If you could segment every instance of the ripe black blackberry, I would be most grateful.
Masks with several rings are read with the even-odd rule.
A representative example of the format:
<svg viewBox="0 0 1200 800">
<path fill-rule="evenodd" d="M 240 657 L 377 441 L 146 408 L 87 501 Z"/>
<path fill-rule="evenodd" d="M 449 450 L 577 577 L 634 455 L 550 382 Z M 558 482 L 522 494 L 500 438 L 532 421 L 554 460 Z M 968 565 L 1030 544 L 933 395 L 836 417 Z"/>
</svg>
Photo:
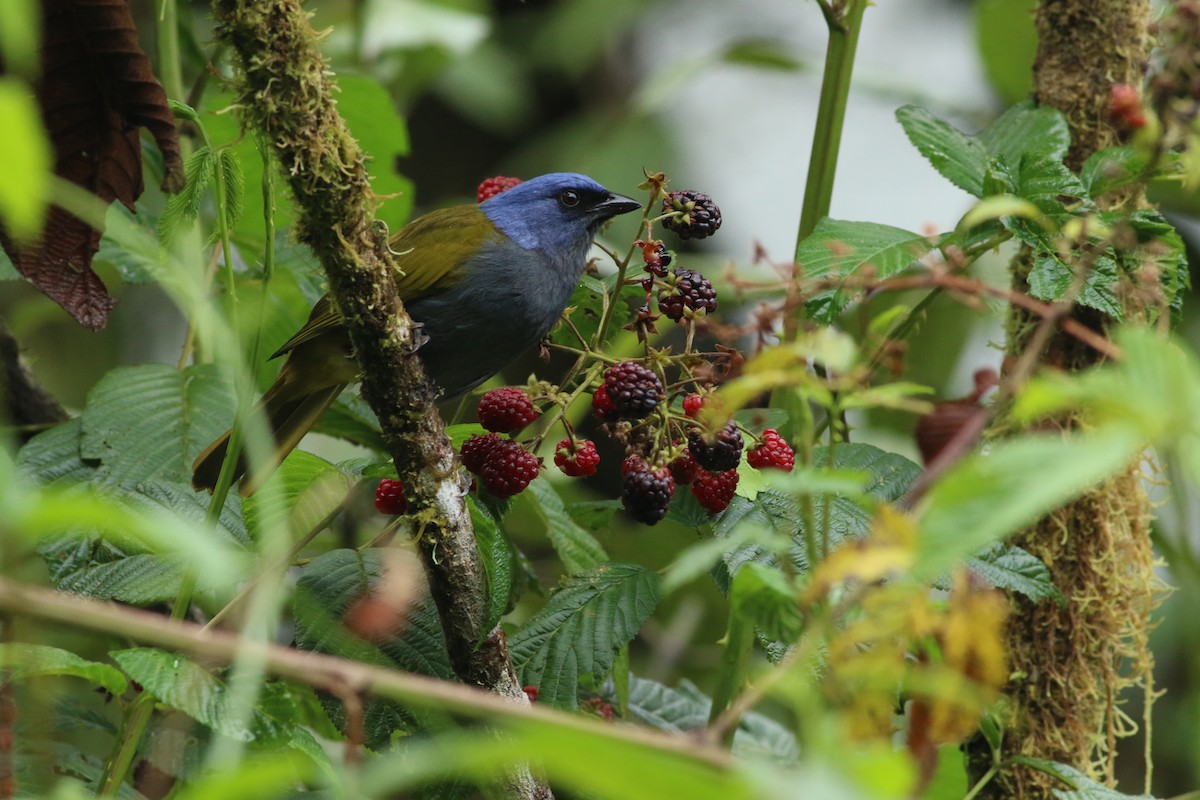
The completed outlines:
<svg viewBox="0 0 1200 800">
<path fill-rule="evenodd" d="M 699 429 L 694 429 L 688 433 L 688 448 L 694 459 L 702 468 L 714 472 L 723 472 L 736 469 L 739 464 L 744 442 L 735 422 L 730 420 L 710 443 Z"/>
<path fill-rule="evenodd" d="M 712 313 L 717 309 L 717 296 L 712 284 L 697 271 L 684 268 L 677 268 L 670 283 L 672 288 L 661 290 L 658 301 L 659 310 L 666 316 L 675 321 L 681 321 L 690 309 L 693 315 Z"/>
<path fill-rule="evenodd" d="M 671 191 L 664 200 L 662 210 L 666 216 L 662 222 L 663 226 L 673 231 L 683 240 L 705 238 L 714 234 L 719 228 L 722 222 L 720 210 L 710 196 L 693 190 Z"/>
<path fill-rule="evenodd" d="M 643 419 L 652 413 L 665 396 L 662 382 L 652 370 L 634 361 L 626 361 L 613 366 L 604 375 L 604 388 L 608 397 L 620 418 L 634 420 Z"/>
<path fill-rule="evenodd" d="M 636 459 L 624 476 L 622 485 L 621 500 L 626 511 L 637 521 L 649 525 L 655 525 L 664 518 L 675 487 L 670 471 L 664 467 L 653 471 L 642 459 Z"/>
</svg>

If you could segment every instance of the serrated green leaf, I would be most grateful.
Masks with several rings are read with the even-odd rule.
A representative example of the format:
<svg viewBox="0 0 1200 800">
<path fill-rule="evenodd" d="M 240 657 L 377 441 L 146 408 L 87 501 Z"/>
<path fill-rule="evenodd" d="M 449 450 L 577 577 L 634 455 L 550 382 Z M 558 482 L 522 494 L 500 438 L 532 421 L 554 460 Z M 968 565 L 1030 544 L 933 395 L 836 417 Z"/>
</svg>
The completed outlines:
<svg viewBox="0 0 1200 800">
<path fill-rule="evenodd" d="M 487 581 L 487 607 L 484 622 L 481 628 L 481 639 L 489 635 L 512 604 L 515 592 L 513 563 L 514 557 L 512 546 L 492 515 L 475 501 L 474 497 L 468 495 L 467 502 L 471 517 L 477 548 L 482 561 Z"/>
<path fill-rule="evenodd" d="M 22 447 L 17 456 L 16 467 L 19 473 L 40 485 L 51 485 L 56 483 L 71 484 L 89 480 L 95 475 L 96 469 L 95 463 L 84 463 L 80 451 L 82 432 L 82 420 L 77 417 L 38 434 L 32 438 Z"/>
<path fill-rule="evenodd" d="M 244 209 L 245 187 L 245 180 L 239 157 L 235 151 L 229 148 L 223 148 L 218 151 L 220 176 L 223 182 L 224 202 L 224 213 L 226 229 L 230 231 L 234 228 Z"/>
<path fill-rule="evenodd" d="M 208 146 L 201 146 L 187 160 L 185 164 L 186 181 L 182 189 L 177 193 L 169 196 L 158 225 L 158 237 L 161 244 L 165 246 L 171 242 L 180 227 L 198 218 L 205 193 L 219 165 L 220 156 Z"/>
<path fill-rule="evenodd" d="M 200 121 L 198 112 L 191 106 L 184 102 L 172 99 L 168 99 L 167 103 L 174 116 L 181 120 L 194 123 L 199 125 Z"/>
<path fill-rule="evenodd" d="M 146 364 L 110 370 L 89 393 L 82 418 L 81 458 L 98 461 L 101 472 L 113 481 L 128 483 L 157 479 L 185 484 L 191 481 L 191 462 L 199 451 L 227 429 L 236 401 L 214 365 L 199 365 L 180 370 L 166 364 Z"/>
<path fill-rule="evenodd" d="M 987 150 L 975 138 L 961 132 L 923 108 L 907 104 L 896 111 L 896 116 L 910 141 L 941 175 L 952 183 L 976 197 L 983 197 L 983 179 L 987 164 Z"/>
<path fill-rule="evenodd" d="M 1053 436 L 1029 436 L 996 443 L 987 454 L 976 454 L 963 460 L 937 482 L 926 496 L 919 525 L 921 533 L 915 573 L 928 578 L 948 569 L 960 560 L 1009 535 L 1125 467 L 1141 449 L 1140 439 L 1129 430 L 1109 428 L 1091 435 Z"/>
<path fill-rule="evenodd" d="M 548 537 L 552 546 L 569 574 L 583 573 L 607 561 L 608 557 L 602 545 L 587 531 L 578 525 L 567 512 L 564 504 L 557 491 L 548 480 L 532 481 L 525 493 L 533 500 L 532 505 L 545 524 Z"/>
<path fill-rule="evenodd" d="M 1038 558 L 1020 547 L 997 545 L 976 556 L 968 558 L 965 563 L 966 567 L 995 587 L 1011 592 L 1023 594 L 1035 603 L 1048 598 L 1061 604 L 1066 602 L 1054 582 L 1049 568 Z"/>
<path fill-rule="evenodd" d="M 880 279 L 898 274 L 926 255 L 935 245 L 928 237 L 902 229 L 876 223 L 843 221 L 826 218 L 821 220 L 813 231 L 799 246 L 796 257 L 807 279 L 850 277 L 868 265 Z M 806 304 L 810 316 L 818 322 L 831 323 L 851 301 L 844 290 L 830 289 L 814 295 Z"/>
<path fill-rule="evenodd" d="M 524 683 L 539 687 L 539 701 L 572 709 L 577 707 L 580 681 L 587 678 L 596 685 L 608 675 L 618 651 L 633 639 L 661 599 L 658 575 L 636 564 L 611 562 L 571 577 L 551 597 L 548 603 L 508 640 L 513 661 Z"/>
<path fill-rule="evenodd" d="M 110 665 L 84 659 L 69 651 L 50 646 L 18 642 L 0 643 L 0 672 L 6 681 L 19 681 L 39 676 L 62 675 L 82 678 L 103 688 L 112 695 L 124 694 L 128 684 L 124 675 Z"/>
<path fill-rule="evenodd" d="M 1009 165 L 1018 164 L 1028 155 L 1049 156 L 1061 161 L 1066 154 L 1070 143 L 1069 129 L 1061 112 L 1048 106 L 1036 106 L 1027 101 L 1012 106 L 978 134 L 978 140 L 990 156 L 1000 158 Z"/>
<path fill-rule="evenodd" d="M 178 556 L 159 554 L 133 554 L 115 561 L 85 566 L 62 576 L 55 584 L 61 590 L 95 598 L 115 600 L 135 605 L 147 605 L 168 601 L 177 596 L 187 573 L 187 563 Z"/>
<path fill-rule="evenodd" d="M 1124 320 L 1124 309 L 1121 302 L 1113 293 L 1113 288 L 1118 282 L 1117 263 L 1107 255 L 1096 258 L 1075 301 L 1081 305 L 1099 310 L 1118 321 Z M 1075 279 L 1074 269 L 1056 255 L 1046 252 L 1036 253 L 1028 278 L 1030 293 L 1035 298 L 1051 302 L 1064 298 Z"/>
<path fill-rule="evenodd" d="M 740 615 L 759 630 L 761 634 L 774 641 L 785 642 L 795 641 L 802 629 L 802 623 L 796 590 L 778 568 L 758 562 L 749 562 L 741 566 L 735 573 L 730 593 L 732 612 Z"/>
<path fill-rule="evenodd" d="M 1149 794 L 1128 795 L 1099 783 L 1088 777 L 1074 767 L 1054 761 L 1027 756 L 1018 755 L 1011 758 L 1014 763 L 1035 769 L 1058 778 L 1071 789 L 1052 789 L 1054 796 L 1060 800 L 1157 800 Z"/>
</svg>

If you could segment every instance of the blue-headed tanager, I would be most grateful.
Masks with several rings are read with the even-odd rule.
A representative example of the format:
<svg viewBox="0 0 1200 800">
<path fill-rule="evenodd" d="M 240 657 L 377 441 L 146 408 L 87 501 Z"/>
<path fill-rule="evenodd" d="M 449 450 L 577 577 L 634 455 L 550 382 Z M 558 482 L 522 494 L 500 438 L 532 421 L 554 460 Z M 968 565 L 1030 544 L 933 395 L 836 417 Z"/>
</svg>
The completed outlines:
<svg viewBox="0 0 1200 800">
<path fill-rule="evenodd" d="M 409 223 L 390 239 L 400 272 L 394 277 L 401 300 L 428 340 L 417 350 L 428 375 L 446 399 L 458 396 L 481 384 L 546 336 L 563 313 L 586 265 L 588 251 L 599 226 L 610 218 L 640 208 L 638 201 L 610 192 L 591 178 L 576 173 L 550 173 L 521 183 L 481 203 L 436 210 Z M 242 494 L 249 494 L 303 437 L 347 385 L 358 379 L 358 368 L 340 314 L 327 294 L 316 303 L 305 325 L 271 357 L 289 356 L 261 402 L 277 442 L 273 461 L 240 486 Z M 204 450 L 193 464 L 193 487 L 213 490 L 228 446 L 228 432 Z M 244 463 L 239 463 L 235 479 L 245 473 Z"/>
</svg>

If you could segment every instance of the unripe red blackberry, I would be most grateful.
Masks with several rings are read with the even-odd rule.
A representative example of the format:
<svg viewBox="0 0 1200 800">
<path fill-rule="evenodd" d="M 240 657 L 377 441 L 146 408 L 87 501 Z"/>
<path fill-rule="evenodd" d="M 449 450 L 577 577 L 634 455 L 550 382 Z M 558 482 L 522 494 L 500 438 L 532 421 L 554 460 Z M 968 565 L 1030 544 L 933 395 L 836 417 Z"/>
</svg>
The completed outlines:
<svg viewBox="0 0 1200 800">
<path fill-rule="evenodd" d="M 708 471 L 721 472 L 736 469 L 739 463 L 743 445 L 743 439 L 734 421 L 730 420 L 715 437 L 714 441 L 709 442 L 700 430 L 694 428 L 688 435 L 688 448 L 693 457 L 700 466 Z"/>
<path fill-rule="evenodd" d="M 702 507 L 711 513 L 718 513 L 726 509 L 734 497 L 739 477 L 737 469 L 720 472 L 701 471 L 694 479 L 691 485 L 691 491 Z"/>
<path fill-rule="evenodd" d="M 587 477 L 595 474 L 600 458 L 593 441 L 584 438 L 573 444 L 569 437 L 560 441 L 556 447 L 554 462 L 563 473 L 571 477 Z"/>
<path fill-rule="evenodd" d="M 681 454 L 670 463 L 669 468 L 676 485 L 685 485 L 690 484 L 701 471 L 701 467 L 696 462 L 688 450 L 684 450 Z"/>
<path fill-rule="evenodd" d="M 794 468 L 795 460 L 795 453 L 788 443 L 781 437 L 775 429 L 765 429 L 762 434 L 760 443 L 747 452 L 747 460 L 750 465 L 758 469 L 771 468 L 789 472 Z"/>
<path fill-rule="evenodd" d="M 693 419 L 697 417 L 705 402 L 704 396 L 696 393 L 692 393 L 683 398 L 682 404 L 682 408 L 686 416 Z"/>
<path fill-rule="evenodd" d="M 477 189 L 477 203 L 481 203 L 521 183 L 521 179 L 513 177 L 501 176 L 495 176 L 486 179 L 480 183 Z"/>
<path fill-rule="evenodd" d="M 637 521 L 649 525 L 657 524 L 666 514 L 674 489 L 674 481 L 669 470 L 663 467 L 653 471 L 644 461 L 640 461 L 625 474 L 622 485 L 621 501 L 627 512 Z"/>
<path fill-rule="evenodd" d="M 634 361 L 626 361 L 613 366 L 605 373 L 604 386 L 608 397 L 612 402 L 618 416 L 625 419 L 636 420 L 643 419 L 652 413 L 665 396 L 662 382 L 652 370 Z"/>
<path fill-rule="evenodd" d="M 502 439 L 490 451 L 478 473 L 480 480 L 489 493 L 501 499 L 505 499 L 521 492 L 537 477 L 540 465 L 538 458 L 514 441 Z"/>
<path fill-rule="evenodd" d="M 525 390 L 514 386 L 490 390 L 485 393 L 477 405 L 477 415 L 481 425 L 487 430 L 500 433 L 511 433 L 527 426 L 537 418 L 538 414 Z"/>
<path fill-rule="evenodd" d="M 718 306 L 716 293 L 710 282 L 697 271 L 683 268 L 677 268 L 671 281 L 671 288 L 665 288 L 660 291 L 658 301 L 659 310 L 666 316 L 677 322 L 687 316 L 695 316 L 714 312 Z"/>
<path fill-rule="evenodd" d="M 406 509 L 406 501 L 403 483 L 397 479 L 381 479 L 376 490 L 374 504 L 377 510 L 382 514 L 393 515 L 403 514 Z"/>
<path fill-rule="evenodd" d="M 483 465 L 494 448 L 504 441 L 498 434 L 494 433 L 474 434 L 465 441 L 460 448 L 460 457 L 465 468 L 474 474 L 478 475 Z"/>
<path fill-rule="evenodd" d="M 718 230 L 722 222 L 720 210 L 712 199 L 708 195 L 692 190 L 672 191 L 664 198 L 662 210 L 666 216 L 662 223 L 664 227 L 675 232 L 681 239 L 701 239 L 712 235 Z"/>
<path fill-rule="evenodd" d="M 614 421 L 617 417 L 617 409 L 609 395 L 605 386 L 601 385 L 592 395 L 592 412 L 594 417 L 602 422 L 609 422 Z"/>
</svg>

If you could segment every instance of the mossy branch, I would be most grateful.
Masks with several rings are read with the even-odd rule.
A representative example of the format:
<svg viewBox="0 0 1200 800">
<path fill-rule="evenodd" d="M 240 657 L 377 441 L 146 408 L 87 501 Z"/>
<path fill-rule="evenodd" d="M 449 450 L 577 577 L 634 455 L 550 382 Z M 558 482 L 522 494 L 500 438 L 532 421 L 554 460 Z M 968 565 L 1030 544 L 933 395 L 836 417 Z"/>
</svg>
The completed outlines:
<svg viewBox="0 0 1200 800">
<path fill-rule="evenodd" d="M 300 208 L 297 237 L 311 248 L 327 274 L 333 298 L 342 314 L 363 375 L 362 394 L 378 417 L 399 476 L 410 489 L 410 508 L 421 532 L 419 546 L 445 632 L 452 665 L 465 684 L 485 687 L 517 702 L 527 702 L 514 671 L 501 628 L 485 631 L 486 580 L 464 499 L 466 486 L 435 406 L 436 395 L 414 353 L 418 334 L 390 279 L 396 268 L 387 243 L 387 231 L 375 220 L 376 196 L 372 193 L 362 151 L 335 108 L 332 73 L 318 47 L 318 38 L 298 0 L 213 0 L 218 38 L 232 48 L 241 67 L 239 105 L 246 125 L 272 144 Z M 549 792 L 526 775 L 511 786 L 516 796 L 545 797 Z"/>
</svg>

